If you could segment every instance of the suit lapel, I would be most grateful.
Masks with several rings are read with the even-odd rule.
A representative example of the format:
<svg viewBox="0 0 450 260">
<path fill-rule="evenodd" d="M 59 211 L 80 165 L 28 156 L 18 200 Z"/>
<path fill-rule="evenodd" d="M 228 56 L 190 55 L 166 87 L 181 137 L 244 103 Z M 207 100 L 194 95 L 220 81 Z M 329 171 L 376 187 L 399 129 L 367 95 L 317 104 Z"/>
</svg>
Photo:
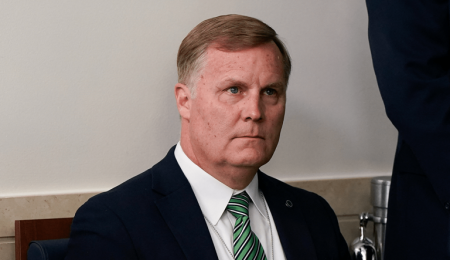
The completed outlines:
<svg viewBox="0 0 450 260">
<path fill-rule="evenodd" d="M 301 202 L 292 194 L 291 194 L 276 181 L 273 180 L 262 172 L 258 172 L 259 184 L 260 189 L 263 193 L 272 214 L 281 243 L 287 260 L 301 259 L 304 260 L 316 260 L 317 256 L 315 250 L 315 246 L 306 222 L 302 213 Z M 292 202 L 292 207 L 286 206 L 287 199 Z"/>
<path fill-rule="evenodd" d="M 153 190 L 161 195 L 155 202 L 161 214 L 183 251 L 187 259 L 218 259 L 211 237 L 199 205 L 188 181 L 182 172 L 174 156 L 174 146 L 165 158 L 158 164 L 154 166 L 154 173 L 152 174 L 153 182 Z"/>
</svg>

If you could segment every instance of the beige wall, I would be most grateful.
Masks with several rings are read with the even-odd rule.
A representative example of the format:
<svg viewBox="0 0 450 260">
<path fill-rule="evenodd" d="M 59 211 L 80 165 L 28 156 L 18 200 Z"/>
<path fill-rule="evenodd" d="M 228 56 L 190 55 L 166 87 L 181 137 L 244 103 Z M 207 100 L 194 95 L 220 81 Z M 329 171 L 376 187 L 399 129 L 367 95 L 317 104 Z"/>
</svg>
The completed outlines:
<svg viewBox="0 0 450 260">
<path fill-rule="evenodd" d="M 14 221 L 20 219 L 60 218 L 67 217 L 73 217 L 77 209 L 95 193 L 85 193 L 83 194 L 67 194 L 6 198 L 0 199 L 0 259 L 5 260 L 12 260 L 15 258 L 14 253 Z M 353 179 L 288 182 L 290 185 L 308 190 L 317 193 L 326 199 L 337 214 L 341 231 L 348 243 L 351 243 L 358 235 L 358 228 L 359 224 L 358 215 L 362 212 L 371 211 L 370 200 L 370 178 L 356 178 Z M 371 235 L 369 226 L 369 236 Z"/>
<path fill-rule="evenodd" d="M 70 1 L 48 0 L 44 1 L 0 1 L 0 197 L 64 193 L 82 193 L 106 190 L 145 170 L 161 159 L 170 147 L 178 141 L 180 128 L 173 95 L 173 87 L 177 80 L 175 62 L 178 45 L 190 29 L 204 19 L 221 14 L 238 13 L 260 18 L 277 30 L 291 52 L 293 68 L 288 94 L 286 118 L 279 146 L 273 160 L 262 170 L 280 179 L 289 181 L 338 178 L 350 178 L 389 174 L 395 147 L 396 132 L 386 118 L 373 71 L 367 37 L 367 14 L 363 0 L 322 1 L 311 0 L 299 1 L 250 0 L 210 1 L 203 0 L 147 1 L 88 0 Z"/>
</svg>

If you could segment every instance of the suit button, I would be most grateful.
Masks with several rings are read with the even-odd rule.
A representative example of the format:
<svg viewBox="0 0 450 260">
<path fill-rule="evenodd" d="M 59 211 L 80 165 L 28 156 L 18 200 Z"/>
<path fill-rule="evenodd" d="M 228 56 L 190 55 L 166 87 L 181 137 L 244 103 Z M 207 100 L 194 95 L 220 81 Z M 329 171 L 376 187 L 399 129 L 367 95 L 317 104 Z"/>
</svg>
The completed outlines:
<svg viewBox="0 0 450 260">
<path fill-rule="evenodd" d="M 450 202 L 446 202 L 445 205 L 445 209 L 448 210 L 450 209 Z"/>
</svg>

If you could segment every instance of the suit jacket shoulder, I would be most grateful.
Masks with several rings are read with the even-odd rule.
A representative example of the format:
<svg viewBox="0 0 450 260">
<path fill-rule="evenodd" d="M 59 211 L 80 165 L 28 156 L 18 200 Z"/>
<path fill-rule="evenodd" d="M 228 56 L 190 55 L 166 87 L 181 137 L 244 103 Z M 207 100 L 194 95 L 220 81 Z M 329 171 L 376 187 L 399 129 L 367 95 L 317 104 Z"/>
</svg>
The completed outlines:
<svg viewBox="0 0 450 260">
<path fill-rule="evenodd" d="M 217 259 L 215 251 L 201 212 L 192 190 L 187 180 L 182 173 L 173 155 L 174 148 L 172 148 L 164 159 L 150 169 L 138 175 L 110 190 L 93 197 L 77 211 L 72 226 L 67 259 Z M 204 250 L 199 250 L 200 246 Z"/>
<path fill-rule="evenodd" d="M 289 185 L 273 178 L 259 171 L 259 184 L 268 204 L 275 222 L 287 259 L 350 259 L 350 257 L 347 245 L 340 231 L 336 216 L 333 210 L 325 200 L 317 194 L 298 188 Z"/>
</svg>

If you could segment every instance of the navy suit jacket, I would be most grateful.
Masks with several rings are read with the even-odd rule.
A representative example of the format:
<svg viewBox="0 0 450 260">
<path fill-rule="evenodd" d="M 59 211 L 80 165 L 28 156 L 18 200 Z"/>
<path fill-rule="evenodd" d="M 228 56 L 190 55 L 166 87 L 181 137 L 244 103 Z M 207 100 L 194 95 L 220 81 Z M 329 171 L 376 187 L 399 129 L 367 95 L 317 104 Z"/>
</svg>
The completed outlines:
<svg viewBox="0 0 450 260">
<path fill-rule="evenodd" d="M 145 172 L 106 192 L 93 197 L 78 210 L 72 224 L 67 259 L 204 259 L 218 259 L 213 243 L 204 218 L 190 184 L 182 172 L 175 158 L 174 146 L 163 160 Z M 271 212 L 286 256 L 288 260 L 299 259 L 305 260 L 324 259 L 350 259 L 346 243 L 340 233 L 336 216 L 325 200 L 318 195 L 287 185 L 258 171 L 259 187 L 265 197 Z M 285 206 L 288 199 L 293 203 L 292 207 Z"/>
<path fill-rule="evenodd" d="M 389 203 L 385 253 L 386 259 L 450 259 L 449 225 L 450 217 L 450 117 L 450 33 L 449 0 L 366 0 L 369 16 L 369 39 L 374 67 L 379 87 L 386 109 L 387 115 L 399 132 L 398 144 L 394 164 Z"/>
</svg>

